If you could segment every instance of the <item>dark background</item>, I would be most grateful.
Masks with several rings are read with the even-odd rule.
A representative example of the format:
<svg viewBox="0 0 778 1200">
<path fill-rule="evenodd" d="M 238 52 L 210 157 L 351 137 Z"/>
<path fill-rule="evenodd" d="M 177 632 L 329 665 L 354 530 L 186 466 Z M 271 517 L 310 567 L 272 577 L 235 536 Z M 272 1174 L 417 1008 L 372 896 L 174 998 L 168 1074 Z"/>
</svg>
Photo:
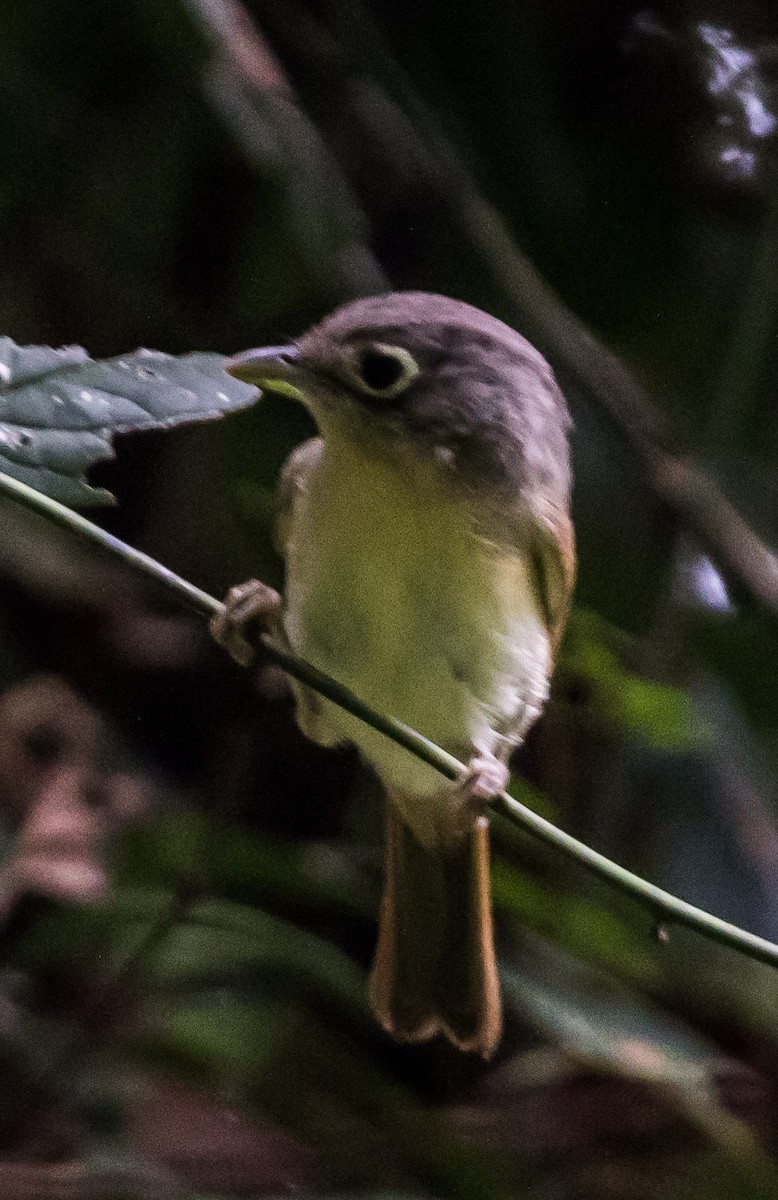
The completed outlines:
<svg viewBox="0 0 778 1200">
<path fill-rule="evenodd" d="M 392 287 L 441 291 L 483 306 L 533 338 L 557 371 L 573 410 L 580 573 L 576 604 L 548 711 L 515 761 L 515 794 L 624 864 L 714 913 L 778 941 L 776 596 L 753 584 L 758 556 L 723 497 L 769 545 L 776 540 L 778 217 L 775 134 L 778 15 L 768 1 L 686 4 L 352 0 L 41 0 L 0 8 L 0 331 L 21 343 L 82 344 L 96 357 L 133 349 L 234 351 L 291 337 L 343 300 Z M 18 1197 L 327 1194 L 533 1198 L 743 1197 L 776 1195 L 777 984 L 773 970 L 668 926 L 495 818 L 494 892 L 509 1023 L 497 1060 L 485 1066 L 441 1045 L 398 1049 L 373 1024 L 364 999 L 381 879 L 381 801 L 349 749 L 327 753 L 303 741 L 279 674 L 240 672 L 166 596 L 3 502 L 0 535 L 0 799 L 7 823 L 0 987 L 0 1185 Z M 272 399 L 217 424 L 119 440 L 116 460 L 93 473 L 120 501 L 95 519 L 215 595 L 250 575 L 281 582 L 270 539 L 273 483 L 285 455 L 311 428 L 287 400 Z M 655 454 L 690 457 L 705 472 L 707 507 L 658 483 Z"/>
</svg>

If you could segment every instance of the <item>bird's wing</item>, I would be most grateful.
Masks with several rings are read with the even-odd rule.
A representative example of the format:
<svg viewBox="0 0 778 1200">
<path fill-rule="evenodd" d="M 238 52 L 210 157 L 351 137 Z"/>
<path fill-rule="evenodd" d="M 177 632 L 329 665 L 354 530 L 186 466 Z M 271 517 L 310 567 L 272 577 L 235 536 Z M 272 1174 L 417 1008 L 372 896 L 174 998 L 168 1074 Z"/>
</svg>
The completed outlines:
<svg viewBox="0 0 778 1200">
<path fill-rule="evenodd" d="M 284 465 L 276 491 L 276 506 L 274 540 L 276 551 L 285 558 L 292 525 L 295 504 L 306 488 L 308 477 L 318 463 L 324 444 L 322 438 L 317 437 L 305 441 L 294 450 Z"/>
<path fill-rule="evenodd" d="M 556 655 L 570 610 L 572 593 L 575 579 L 575 544 L 573 526 L 568 512 L 556 506 L 549 505 L 532 521 L 530 535 L 533 574 L 550 634 L 552 653 Z"/>
</svg>

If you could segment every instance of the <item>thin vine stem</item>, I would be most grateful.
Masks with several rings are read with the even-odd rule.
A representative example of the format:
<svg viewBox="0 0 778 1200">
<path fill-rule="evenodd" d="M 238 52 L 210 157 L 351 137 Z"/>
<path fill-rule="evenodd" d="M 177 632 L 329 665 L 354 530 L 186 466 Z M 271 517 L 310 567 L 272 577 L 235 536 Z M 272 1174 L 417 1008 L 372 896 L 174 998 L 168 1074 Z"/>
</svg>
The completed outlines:
<svg viewBox="0 0 778 1200">
<path fill-rule="evenodd" d="M 493 800 L 493 807 L 529 833 L 596 875 L 648 909 L 659 924 L 684 926 L 752 958 L 778 968 L 778 945 L 701 910 L 637 876 L 565 832 L 504 791 Z M 110 554 L 171 592 L 186 606 L 208 618 L 223 612 L 224 605 L 142 552 L 138 551 L 67 507 L 10 476 L 0 473 L 0 493 L 45 517 L 64 530 Z M 315 667 L 274 642 L 268 635 L 260 635 L 261 654 L 269 661 L 403 747 L 451 780 L 459 779 L 466 770 L 465 764 L 407 725 L 370 708 L 349 689 Z"/>
</svg>

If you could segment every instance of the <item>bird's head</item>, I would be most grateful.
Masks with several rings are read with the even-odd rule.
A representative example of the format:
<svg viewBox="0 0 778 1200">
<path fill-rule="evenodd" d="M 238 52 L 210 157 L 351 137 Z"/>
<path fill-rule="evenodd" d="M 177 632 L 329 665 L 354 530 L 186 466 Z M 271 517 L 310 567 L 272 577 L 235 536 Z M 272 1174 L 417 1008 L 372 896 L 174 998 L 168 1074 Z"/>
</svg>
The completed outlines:
<svg viewBox="0 0 778 1200">
<path fill-rule="evenodd" d="M 260 388 L 292 396 L 308 407 L 325 438 L 343 436 L 369 442 L 378 452 L 396 453 L 410 447 L 414 453 L 435 462 L 473 489 L 512 494 L 533 483 L 568 492 L 567 409 L 547 362 L 526 339 L 500 321 L 467 304 L 438 295 L 416 292 L 402 292 L 366 298 L 342 306 L 292 344 L 248 351 L 228 362 L 229 373 Z"/>
</svg>

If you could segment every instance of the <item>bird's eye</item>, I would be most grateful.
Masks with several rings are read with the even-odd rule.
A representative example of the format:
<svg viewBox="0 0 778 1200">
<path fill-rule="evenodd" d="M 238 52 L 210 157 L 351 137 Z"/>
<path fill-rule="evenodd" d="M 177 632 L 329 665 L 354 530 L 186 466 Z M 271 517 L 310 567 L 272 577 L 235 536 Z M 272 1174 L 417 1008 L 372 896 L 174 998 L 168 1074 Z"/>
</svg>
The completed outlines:
<svg viewBox="0 0 778 1200">
<path fill-rule="evenodd" d="M 376 344 L 361 351 L 357 364 L 357 373 L 360 390 L 368 395 L 383 399 L 392 399 L 405 390 L 420 372 L 418 366 L 412 355 L 403 347 Z"/>
</svg>

